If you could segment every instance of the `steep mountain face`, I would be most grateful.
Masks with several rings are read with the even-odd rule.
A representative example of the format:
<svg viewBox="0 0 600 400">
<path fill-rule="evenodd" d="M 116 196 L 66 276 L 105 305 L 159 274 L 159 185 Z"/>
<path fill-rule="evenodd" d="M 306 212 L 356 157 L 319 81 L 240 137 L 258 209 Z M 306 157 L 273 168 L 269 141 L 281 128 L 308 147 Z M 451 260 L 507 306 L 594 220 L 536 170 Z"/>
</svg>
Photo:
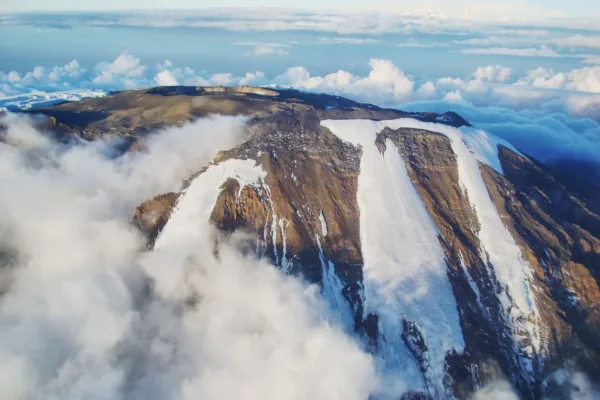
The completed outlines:
<svg viewBox="0 0 600 400">
<path fill-rule="evenodd" d="M 212 113 L 248 115 L 247 140 L 241 146 L 221 152 L 213 162 L 183 182 L 181 192 L 161 195 L 139 206 L 133 221 L 147 236 L 149 248 L 160 249 L 182 240 L 201 240 L 190 227 L 181 227 L 195 218 L 210 219 L 222 232 L 246 231 L 247 251 L 269 259 L 282 270 L 319 285 L 338 323 L 358 337 L 370 351 L 382 360 L 382 368 L 407 386 L 403 398 L 468 398 L 474 391 L 500 376 L 509 378 L 524 398 L 561 397 L 561 380 L 556 378 L 563 368 L 574 368 L 595 377 L 600 375 L 600 213 L 597 200 L 598 188 L 570 183 L 502 141 L 472 127 L 456 114 L 407 113 L 374 107 L 331 96 L 247 88 L 188 88 L 174 87 L 131 92 L 38 110 L 51 118 L 49 124 L 58 135 L 93 138 L 108 130 L 134 144 L 139 136 L 171 124 L 180 124 Z"/>
</svg>

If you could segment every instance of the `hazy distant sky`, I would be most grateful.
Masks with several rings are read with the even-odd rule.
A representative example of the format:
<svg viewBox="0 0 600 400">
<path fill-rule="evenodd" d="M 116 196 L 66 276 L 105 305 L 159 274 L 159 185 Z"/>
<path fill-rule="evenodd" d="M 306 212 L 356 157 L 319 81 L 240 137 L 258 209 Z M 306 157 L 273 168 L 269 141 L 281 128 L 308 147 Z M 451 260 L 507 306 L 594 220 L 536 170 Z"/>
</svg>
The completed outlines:
<svg viewBox="0 0 600 400">
<path fill-rule="evenodd" d="M 72 10 L 82 11 L 99 10 L 149 9 L 158 8 L 162 9 L 216 7 L 261 7 L 265 6 L 278 7 L 287 7 L 319 9 L 379 9 L 412 10 L 419 8 L 429 11 L 460 14 L 467 17 L 471 16 L 476 17 L 482 14 L 493 16 L 499 16 L 505 14 L 512 17 L 516 13 L 521 12 L 532 18 L 545 16 L 537 14 L 534 10 L 547 12 L 551 15 L 561 14 L 565 16 L 589 16 L 600 12 L 600 1 L 596 0 L 458 0 L 451 1 L 441 0 L 426 1 L 420 0 L 377 0 L 373 1 L 357 0 L 304 0 L 300 2 L 296 0 L 221 0 L 217 2 L 204 0 L 86 0 L 22 0 L 16 1 L 0 0 L 0 11 L 44 11 L 53 10 L 57 11 Z"/>
</svg>

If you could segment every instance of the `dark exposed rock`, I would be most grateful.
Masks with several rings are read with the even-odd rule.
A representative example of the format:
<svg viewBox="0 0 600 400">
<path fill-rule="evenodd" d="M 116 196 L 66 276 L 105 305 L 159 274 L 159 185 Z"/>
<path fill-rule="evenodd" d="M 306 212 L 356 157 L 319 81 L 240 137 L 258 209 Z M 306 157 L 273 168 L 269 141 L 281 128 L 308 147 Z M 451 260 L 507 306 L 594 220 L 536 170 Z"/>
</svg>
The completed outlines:
<svg viewBox="0 0 600 400">
<path fill-rule="evenodd" d="M 432 400 L 432 398 L 428 395 L 422 392 L 418 391 L 408 391 L 401 396 L 400 400 Z"/>
<path fill-rule="evenodd" d="M 137 207 L 133 220 L 134 225 L 146 236 L 148 242 L 148 246 L 152 247 L 158 235 L 169 219 L 174 206 L 179 196 L 179 193 L 169 193 L 157 196 L 151 200 L 146 201 Z"/>
</svg>

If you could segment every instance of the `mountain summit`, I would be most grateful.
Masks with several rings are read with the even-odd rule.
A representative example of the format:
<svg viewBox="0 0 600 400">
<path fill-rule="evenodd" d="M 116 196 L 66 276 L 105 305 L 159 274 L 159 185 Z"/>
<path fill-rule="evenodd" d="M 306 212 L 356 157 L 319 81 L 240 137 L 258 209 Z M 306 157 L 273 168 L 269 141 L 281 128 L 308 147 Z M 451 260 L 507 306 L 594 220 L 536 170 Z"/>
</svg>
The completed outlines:
<svg viewBox="0 0 600 400">
<path fill-rule="evenodd" d="M 582 184 L 572 175 L 558 173 L 524 154 L 506 142 L 474 127 L 455 113 L 410 113 L 363 104 L 339 97 L 288 90 L 255 88 L 161 87 L 121 93 L 29 111 L 50 117 L 41 123 L 65 142 L 77 137 L 91 140 L 108 134 L 123 137 L 123 151 L 143 151 L 137 140 L 163 127 L 183 124 L 213 114 L 247 116 L 245 143 L 233 149 L 223 149 L 213 162 L 183 181 L 179 192 L 162 194 L 139 205 L 132 222 L 146 235 L 149 251 L 158 251 L 203 238 L 197 231 L 201 221 L 209 220 L 226 235 L 243 231 L 245 251 L 267 259 L 286 274 L 292 274 L 317 285 L 330 306 L 333 319 L 382 362 L 381 368 L 406 383 L 403 399 L 467 399 L 481 387 L 502 376 L 511 381 L 523 398 L 541 398 L 569 391 L 561 376 L 569 369 L 600 377 L 600 211 L 597 187 Z"/>
</svg>

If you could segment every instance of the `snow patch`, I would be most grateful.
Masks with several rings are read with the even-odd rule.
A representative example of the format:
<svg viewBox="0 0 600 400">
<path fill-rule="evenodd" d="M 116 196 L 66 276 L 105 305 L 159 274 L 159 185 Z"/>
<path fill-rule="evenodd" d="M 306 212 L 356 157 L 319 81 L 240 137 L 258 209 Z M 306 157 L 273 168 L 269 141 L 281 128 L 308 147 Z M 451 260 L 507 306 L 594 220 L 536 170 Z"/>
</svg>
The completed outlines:
<svg viewBox="0 0 600 400">
<path fill-rule="evenodd" d="M 286 233 L 285 229 L 290 223 L 281 219 L 278 221 L 282 236 L 282 247 L 283 247 L 282 251 L 281 268 L 282 272 L 286 274 L 290 272 L 293 265 L 292 260 L 288 259 L 287 254 L 287 246 Z M 275 242 L 274 245 L 275 247 Z"/>
<path fill-rule="evenodd" d="M 323 237 L 327 237 L 328 233 L 328 229 L 325 217 L 323 211 L 324 210 L 321 210 L 319 216 L 320 221 L 321 225 L 321 229 Z"/>
<path fill-rule="evenodd" d="M 204 173 L 198 175 L 182 193 L 169 221 L 159 235 L 155 243 L 155 250 L 159 252 L 162 247 L 171 247 L 186 246 L 204 240 L 209 240 L 205 227 L 224 184 L 230 178 L 236 179 L 239 183 L 240 187 L 260 185 L 266 176 L 266 173 L 260 165 L 257 166 L 255 160 L 243 160 L 231 159 L 209 167 Z"/>
</svg>

